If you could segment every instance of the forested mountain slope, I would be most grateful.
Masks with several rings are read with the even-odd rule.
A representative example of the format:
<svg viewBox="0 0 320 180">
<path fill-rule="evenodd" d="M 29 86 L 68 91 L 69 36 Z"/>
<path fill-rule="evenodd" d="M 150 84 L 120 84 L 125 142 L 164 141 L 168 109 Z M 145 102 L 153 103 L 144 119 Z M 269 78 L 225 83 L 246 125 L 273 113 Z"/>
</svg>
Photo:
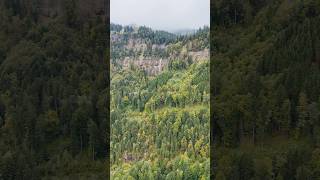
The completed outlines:
<svg viewBox="0 0 320 180">
<path fill-rule="evenodd" d="M 109 91 L 107 80 L 108 75 L 107 68 L 107 26 L 100 18 L 84 21 L 74 13 L 66 14 L 48 20 L 44 23 L 38 22 L 36 17 L 22 13 L 20 8 L 16 6 L 0 6 L 0 179 L 8 180 L 19 179 L 97 179 L 106 178 L 107 174 L 106 168 L 107 146 L 108 142 L 107 135 L 108 120 L 107 115 L 107 102 L 106 95 Z M 72 13 L 75 9 L 69 8 Z M 17 5 L 18 1 L 12 1 Z"/>
<path fill-rule="evenodd" d="M 112 65 L 118 68 L 128 68 L 132 66 L 142 68 L 150 75 L 155 75 L 161 72 L 174 60 L 186 61 L 189 63 L 194 60 L 208 59 L 209 49 L 208 27 L 201 28 L 194 36 L 179 36 L 163 31 L 154 31 L 148 27 L 140 26 L 123 26 L 115 24 L 111 24 L 111 55 Z"/>
<path fill-rule="evenodd" d="M 211 115 L 213 120 L 211 125 L 213 151 L 211 155 L 213 159 L 212 170 L 214 179 L 283 179 L 287 180 L 314 179 L 320 179 L 319 169 L 320 165 L 320 121 L 319 117 L 320 107 L 319 95 L 320 91 L 320 73 L 319 69 L 320 47 L 320 2 L 316 0 L 308 0 L 302 1 L 298 0 L 246 1 L 241 2 L 236 1 L 214 1 L 212 5 L 212 24 L 213 28 L 211 42 L 212 51 L 211 58 L 211 74 L 212 82 L 211 95 L 213 104 Z"/>
<path fill-rule="evenodd" d="M 138 41 L 140 46 L 144 42 L 150 43 L 151 46 L 159 44 L 163 45 L 162 54 L 151 51 L 151 57 L 167 57 L 167 63 L 162 70 L 155 74 L 151 74 L 142 66 L 135 66 L 134 61 L 157 61 L 157 59 L 135 59 L 136 53 L 140 56 L 145 56 L 147 48 L 142 51 L 126 55 L 126 58 L 131 60 L 133 64 L 128 69 L 120 65 L 122 60 L 118 55 L 129 49 L 117 49 L 121 52 L 112 52 L 114 61 L 111 70 L 111 140 L 111 179 L 209 179 L 209 171 L 210 167 L 209 158 L 209 66 L 208 55 L 202 56 L 202 60 L 187 55 L 191 47 L 203 52 L 208 47 L 209 28 L 204 28 L 193 36 L 176 37 L 168 33 L 159 33 L 148 29 L 149 37 L 142 33 Z M 129 32 L 127 41 L 136 41 L 137 34 Z M 117 40 L 111 47 L 114 51 L 122 41 Z M 140 28 L 145 29 L 145 27 L 137 27 L 138 35 Z M 122 37 L 124 34 L 117 34 L 117 38 Z M 154 39 L 164 39 L 159 42 Z"/>
</svg>

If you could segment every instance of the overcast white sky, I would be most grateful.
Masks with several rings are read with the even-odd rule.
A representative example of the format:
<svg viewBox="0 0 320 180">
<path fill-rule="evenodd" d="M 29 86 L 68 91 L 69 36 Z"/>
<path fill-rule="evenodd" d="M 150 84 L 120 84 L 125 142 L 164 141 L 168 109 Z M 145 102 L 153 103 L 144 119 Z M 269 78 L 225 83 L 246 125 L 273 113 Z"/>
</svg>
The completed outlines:
<svg viewBox="0 0 320 180">
<path fill-rule="evenodd" d="M 110 0 L 111 22 L 124 25 L 134 24 L 141 25 L 145 25 L 152 28 L 162 30 L 166 30 L 171 31 L 183 29 L 196 29 L 205 25 L 209 25 L 210 21 L 210 0 Z"/>
</svg>

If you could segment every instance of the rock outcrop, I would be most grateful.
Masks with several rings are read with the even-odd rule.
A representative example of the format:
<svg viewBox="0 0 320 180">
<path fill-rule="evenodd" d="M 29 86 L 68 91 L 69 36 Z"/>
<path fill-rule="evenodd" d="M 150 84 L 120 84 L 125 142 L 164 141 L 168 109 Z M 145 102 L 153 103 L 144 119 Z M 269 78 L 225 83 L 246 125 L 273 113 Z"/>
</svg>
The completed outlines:
<svg viewBox="0 0 320 180">
<path fill-rule="evenodd" d="M 135 67 L 143 70 L 147 72 L 147 74 L 151 75 L 155 75 L 160 73 L 167 67 L 169 60 L 160 58 L 161 59 L 149 58 L 131 59 L 128 57 L 121 62 L 122 67 L 126 69 L 126 68 L 130 68 L 130 66 L 134 66 Z"/>
<path fill-rule="evenodd" d="M 193 61 L 198 61 L 208 59 L 210 59 L 209 55 L 210 53 L 209 54 L 209 49 L 205 49 L 201 51 L 197 51 L 195 52 L 193 51 L 188 53 L 189 56 L 191 56 Z"/>
</svg>

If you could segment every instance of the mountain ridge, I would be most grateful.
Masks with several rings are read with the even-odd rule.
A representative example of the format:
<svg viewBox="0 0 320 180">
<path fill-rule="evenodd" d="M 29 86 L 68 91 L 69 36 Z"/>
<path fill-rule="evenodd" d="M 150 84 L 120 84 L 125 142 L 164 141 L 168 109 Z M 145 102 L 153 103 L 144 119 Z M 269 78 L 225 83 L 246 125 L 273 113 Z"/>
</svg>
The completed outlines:
<svg viewBox="0 0 320 180">
<path fill-rule="evenodd" d="M 208 38 L 209 28 L 200 29 L 193 35 L 178 36 L 168 32 L 164 31 L 153 30 L 145 26 L 138 26 L 134 27 L 130 26 L 123 26 L 115 24 L 111 24 L 111 46 L 112 50 L 111 59 L 115 66 L 119 65 L 123 67 L 128 68 L 132 65 L 138 68 L 141 68 L 149 74 L 157 74 L 164 70 L 170 62 L 176 59 L 189 63 L 203 59 L 208 59 L 209 55 L 209 46 L 196 44 L 199 42 L 203 42 L 200 38 Z"/>
</svg>

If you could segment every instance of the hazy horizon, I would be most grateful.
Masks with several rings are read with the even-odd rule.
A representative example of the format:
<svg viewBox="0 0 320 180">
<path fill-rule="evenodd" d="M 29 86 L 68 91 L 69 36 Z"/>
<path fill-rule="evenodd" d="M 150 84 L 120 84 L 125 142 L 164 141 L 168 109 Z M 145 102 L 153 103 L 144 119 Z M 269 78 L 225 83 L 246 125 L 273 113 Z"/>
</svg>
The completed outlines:
<svg viewBox="0 0 320 180">
<path fill-rule="evenodd" d="M 117 24 L 124 25 L 128 25 L 135 24 L 139 26 L 146 26 L 156 30 L 163 30 L 172 32 L 180 30 L 195 30 L 205 26 L 210 26 L 210 0 L 142 0 L 111 0 L 110 4 L 111 14 L 111 22 Z"/>
<path fill-rule="evenodd" d="M 150 28 L 153 30 L 164 31 L 172 32 L 183 31 L 196 31 L 200 29 L 201 28 L 206 27 L 210 27 L 210 25 L 205 25 L 194 28 L 186 28 L 176 29 L 172 29 L 166 30 L 168 29 L 162 29 L 154 28 L 150 26 L 143 24 L 137 24 L 133 23 L 129 24 L 123 24 L 115 22 L 109 22 L 112 24 L 124 26 L 139 26 L 137 27 L 144 26 Z"/>
</svg>

